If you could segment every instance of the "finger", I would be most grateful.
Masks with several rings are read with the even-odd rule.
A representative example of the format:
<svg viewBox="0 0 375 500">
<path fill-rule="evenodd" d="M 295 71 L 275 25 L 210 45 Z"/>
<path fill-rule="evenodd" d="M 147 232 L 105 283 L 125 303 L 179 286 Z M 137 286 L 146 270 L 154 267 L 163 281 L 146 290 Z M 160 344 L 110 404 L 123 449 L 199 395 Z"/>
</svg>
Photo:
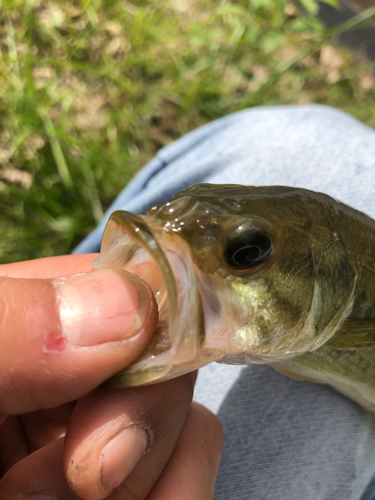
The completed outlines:
<svg viewBox="0 0 375 500">
<path fill-rule="evenodd" d="M 61 279 L 57 282 L 47 280 L 0 277 L 0 413 L 18 414 L 55 406 L 75 399 L 93 389 L 102 382 L 134 361 L 146 346 L 155 328 L 157 320 L 157 307 L 151 290 L 138 278 L 124 271 L 107 269 L 72 278 Z"/>
<path fill-rule="evenodd" d="M 4 474 L 10 467 L 30 453 L 47 445 L 65 436 L 69 420 L 75 403 L 71 402 L 52 409 L 44 410 L 40 410 L 19 416 L 9 416 L 4 424 L 0 426 L 0 469 Z"/>
<path fill-rule="evenodd" d="M 27 439 L 22 427 L 19 417 L 15 416 L 10 416 L 0 427 L 0 477 L 16 463 L 28 455 L 29 449 Z"/>
<path fill-rule="evenodd" d="M 21 460 L 29 454 L 65 436 L 69 420 L 75 403 L 73 402 L 48 410 L 41 410 L 19 416 L 9 416 L 4 424 L 0 426 L 0 477 L 16 463 Z"/>
<path fill-rule="evenodd" d="M 49 410 L 41 410 L 20 416 L 11 416 L 7 418 L 6 422 L 0 425 L 0 477 L 16 463 L 31 453 L 65 436 L 69 420 L 75 403 L 68 403 Z"/>
<path fill-rule="evenodd" d="M 188 414 L 185 424 L 172 455 L 161 476 L 158 480 L 147 500 L 167 500 L 171 499 L 188 500 L 212 500 L 214 488 L 222 453 L 224 439 L 221 425 L 217 417 L 204 407 L 196 403 L 193 403 Z"/>
<path fill-rule="evenodd" d="M 139 500 L 144 499 L 164 467 L 172 452 L 181 430 L 193 391 L 194 377 L 190 374 L 183 377 L 163 383 L 163 391 L 154 390 L 157 386 L 139 388 L 120 391 L 99 389 L 87 397 L 87 402 L 84 406 L 84 411 L 78 411 L 76 418 L 72 418 L 72 432 L 70 438 L 72 443 L 74 433 L 82 434 L 77 441 L 82 441 L 82 456 L 73 455 L 74 464 L 88 480 L 93 472 L 84 455 L 92 456 L 96 453 L 93 445 L 105 434 L 100 427 L 96 429 L 89 420 L 98 411 L 97 425 L 104 416 L 103 426 L 106 426 L 106 408 L 114 406 L 113 396 L 117 405 L 118 413 L 112 412 L 114 426 L 121 423 L 121 410 L 127 411 L 127 423 L 132 427 L 140 426 L 140 434 L 147 427 L 147 442 L 143 441 L 142 455 L 147 446 L 151 450 L 144 455 L 129 476 L 127 481 L 111 492 L 107 491 L 108 499 L 115 500 Z M 78 497 L 70 489 L 63 473 L 63 438 L 27 456 L 12 467 L 0 482 L 0 500 L 13 500 L 23 495 L 40 495 L 36 498 L 51 499 L 78 500 Z M 112 472 L 101 465 L 102 469 L 95 469 L 99 476 L 113 478 Z M 90 443 L 86 438 L 91 434 L 85 432 L 85 419 L 89 428 L 93 428 L 95 441 Z M 127 448 L 132 454 L 138 442 L 131 438 Z M 97 497 L 86 490 L 80 497 L 93 500 Z M 104 457 L 107 466 L 112 457 L 104 449 Z M 120 401 L 125 398 L 127 408 L 121 408 Z M 117 445 L 112 449 L 117 455 L 119 450 Z M 68 441 L 66 447 L 68 456 L 70 446 Z M 121 466 L 127 467 L 126 460 Z M 65 457 L 65 461 L 69 463 L 69 458 Z M 161 397 L 164 403 L 160 405 Z M 98 393 L 102 392 L 102 398 Z M 179 404 L 175 404 L 179 398 Z"/>
<path fill-rule="evenodd" d="M 64 440 L 61 439 L 27 456 L 22 460 L 18 461 L 4 476 L 0 481 L 0 500 L 13 500 L 18 498 L 36 500 L 34 499 L 53 500 L 59 499 L 64 500 L 79 500 L 79 498 L 72 492 L 67 483 L 64 474 L 62 463 Z"/>
<path fill-rule="evenodd" d="M 99 254 L 81 254 L 79 255 L 69 255 L 43 258 L 20 262 L 0 265 L 0 276 L 19 278 L 28 278 L 47 279 L 74 274 L 80 272 L 88 272 L 93 271 L 92 262 Z"/>
<path fill-rule="evenodd" d="M 73 413 L 66 438 L 65 461 L 66 476 L 71 487 L 81 498 L 97 500 L 107 497 L 113 489 L 121 485 L 119 489 L 127 499 L 145 498 L 163 469 L 171 454 L 190 406 L 195 378 L 192 373 L 182 377 L 151 386 L 120 390 L 99 389 L 79 401 Z"/>
<path fill-rule="evenodd" d="M 49 444 L 65 436 L 70 418 L 73 410 L 75 406 L 75 402 L 70 402 L 51 409 L 40 410 L 22 415 L 19 418 L 24 432 L 26 436 L 30 451 L 32 452 Z"/>
</svg>

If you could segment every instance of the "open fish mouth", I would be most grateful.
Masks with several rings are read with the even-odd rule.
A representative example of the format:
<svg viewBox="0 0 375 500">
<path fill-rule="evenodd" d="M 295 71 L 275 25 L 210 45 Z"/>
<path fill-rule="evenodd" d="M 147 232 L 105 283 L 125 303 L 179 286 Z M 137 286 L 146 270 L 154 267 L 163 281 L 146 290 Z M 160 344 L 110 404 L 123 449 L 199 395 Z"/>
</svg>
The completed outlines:
<svg viewBox="0 0 375 500">
<path fill-rule="evenodd" d="M 111 378 L 106 384 L 112 387 L 119 387 L 149 384 L 161 380 L 165 380 L 194 369 L 191 364 L 198 356 L 204 341 L 204 315 L 200 296 L 197 286 L 189 247 L 183 239 L 167 233 L 159 222 L 149 218 L 124 211 L 117 211 L 111 215 L 103 235 L 101 253 L 93 263 L 96 270 L 107 267 L 120 268 L 138 276 L 149 284 L 155 296 L 159 312 L 159 320 L 157 330 L 145 351 L 130 367 Z"/>
<path fill-rule="evenodd" d="M 174 196 L 170 201 L 150 208 L 145 217 L 122 211 L 113 213 L 103 235 L 101 254 L 93 264 L 95 268 L 118 268 L 137 275 L 149 285 L 155 295 L 159 312 L 158 326 L 146 349 L 135 362 L 105 383 L 110 387 L 129 387 L 163 381 L 192 371 L 214 361 L 230 364 L 268 363 L 283 372 L 329 384 L 369 409 L 374 410 L 375 391 L 370 376 L 374 372 L 373 339 L 373 286 L 368 251 L 374 229 L 374 220 L 322 194 L 301 189 L 278 186 L 253 187 L 234 185 L 202 185 L 191 187 Z"/>
</svg>

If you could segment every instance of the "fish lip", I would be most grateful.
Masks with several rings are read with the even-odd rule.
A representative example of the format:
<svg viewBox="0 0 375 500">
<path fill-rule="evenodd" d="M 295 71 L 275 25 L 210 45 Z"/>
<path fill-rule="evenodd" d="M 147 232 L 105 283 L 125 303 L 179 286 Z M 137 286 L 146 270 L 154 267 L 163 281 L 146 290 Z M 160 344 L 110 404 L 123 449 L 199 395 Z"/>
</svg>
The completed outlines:
<svg viewBox="0 0 375 500">
<path fill-rule="evenodd" d="M 177 297 L 177 288 L 175 279 L 170 265 L 165 255 L 158 242 L 143 218 L 144 217 L 125 211 L 115 211 L 111 216 L 107 224 L 103 234 L 100 256 L 94 260 L 93 264 L 95 268 L 102 267 L 104 262 L 103 256 L 110 256 L 111 267 L 124 267 L 126 258 L 121 248 L 125 244 L 124 239 L 128 235 L 131 239 L 132 243 L 144 248 L 155 260 L 161 269 L 166 286 L 169 300 L 170 314 L 170 318 L 174 324 L 178 313 L 176 297 Z M 116 229 L 121 231 L 122 234 L 115 234 Z"/>
<path fill-rule="evenodd" d="M 126 211 L 116 211 L 111 216 L 104 231 L 100 256 L 93 263 L 94 268 L 98 269 L 106 267 L 119 268 L 134 272 L 127 264 L 131 265 L 131 260 L 139 248 L 143 248 L 159 268 L 166 288 L 168 307 L 167 337 L 171 340 L 171 347 L 160 354 L 146 357 L 147 350 L 130 367 L 111 378 L 105 385 L 111 387 L 120 387 L 142 385 L 174 377 L 175 365 L 187 363 L 197 355 L 204 341 L 204 318 L 201 300 L 196 284 L 190 251 L 185 241 L 177 235 L 173 235 L 173 244 L 169 247 L 165 240 L 169 239 L 163 227 L 163 223 L 155 218 L 137 215 Z M 178 251 L 173 251 L 177 241 Z M 170 361 L 173 356 L 173 364 Z M 169 359 L 169 365 L 165 360 Z"/>
</svg>

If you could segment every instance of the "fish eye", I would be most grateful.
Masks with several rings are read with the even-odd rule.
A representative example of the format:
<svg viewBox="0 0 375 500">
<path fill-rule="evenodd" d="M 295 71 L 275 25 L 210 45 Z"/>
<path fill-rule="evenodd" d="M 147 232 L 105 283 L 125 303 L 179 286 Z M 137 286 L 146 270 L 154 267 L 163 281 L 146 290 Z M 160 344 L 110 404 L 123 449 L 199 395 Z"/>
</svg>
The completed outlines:
<svg viewBox="0 0 375 500">
<path fill-rule="evenodd" d="M 224 256 L 227 263 L 230 268 L 242 274 L 251 273 L 271 255 L 273 248 L 273 244 L 269 234 L 264 230 L 245 223 L 229 231 L 227 235 L 224 250 Z"/>
</svg>

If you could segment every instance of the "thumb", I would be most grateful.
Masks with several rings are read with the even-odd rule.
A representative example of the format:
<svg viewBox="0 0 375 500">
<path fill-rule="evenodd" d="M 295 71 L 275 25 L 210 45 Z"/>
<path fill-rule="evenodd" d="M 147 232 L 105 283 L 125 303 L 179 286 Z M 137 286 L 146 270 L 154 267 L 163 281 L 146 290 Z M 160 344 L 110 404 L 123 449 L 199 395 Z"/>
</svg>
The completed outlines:
<svg viewBox="0 0 375 500">
<path fill-rule="evenodd" d="M 157 307 L 151 291 L 145 283 L 135 276 L 121 270 L 108 269 L 54 280 L 26 279 L 0 277 L 0 414 L 19 414 L 42 408 L 49 408 L 77 398 L 87 393 L 109 377 L 132 363 L 146 346 L 155 329 L 157 320 Z"/>
</svg>

